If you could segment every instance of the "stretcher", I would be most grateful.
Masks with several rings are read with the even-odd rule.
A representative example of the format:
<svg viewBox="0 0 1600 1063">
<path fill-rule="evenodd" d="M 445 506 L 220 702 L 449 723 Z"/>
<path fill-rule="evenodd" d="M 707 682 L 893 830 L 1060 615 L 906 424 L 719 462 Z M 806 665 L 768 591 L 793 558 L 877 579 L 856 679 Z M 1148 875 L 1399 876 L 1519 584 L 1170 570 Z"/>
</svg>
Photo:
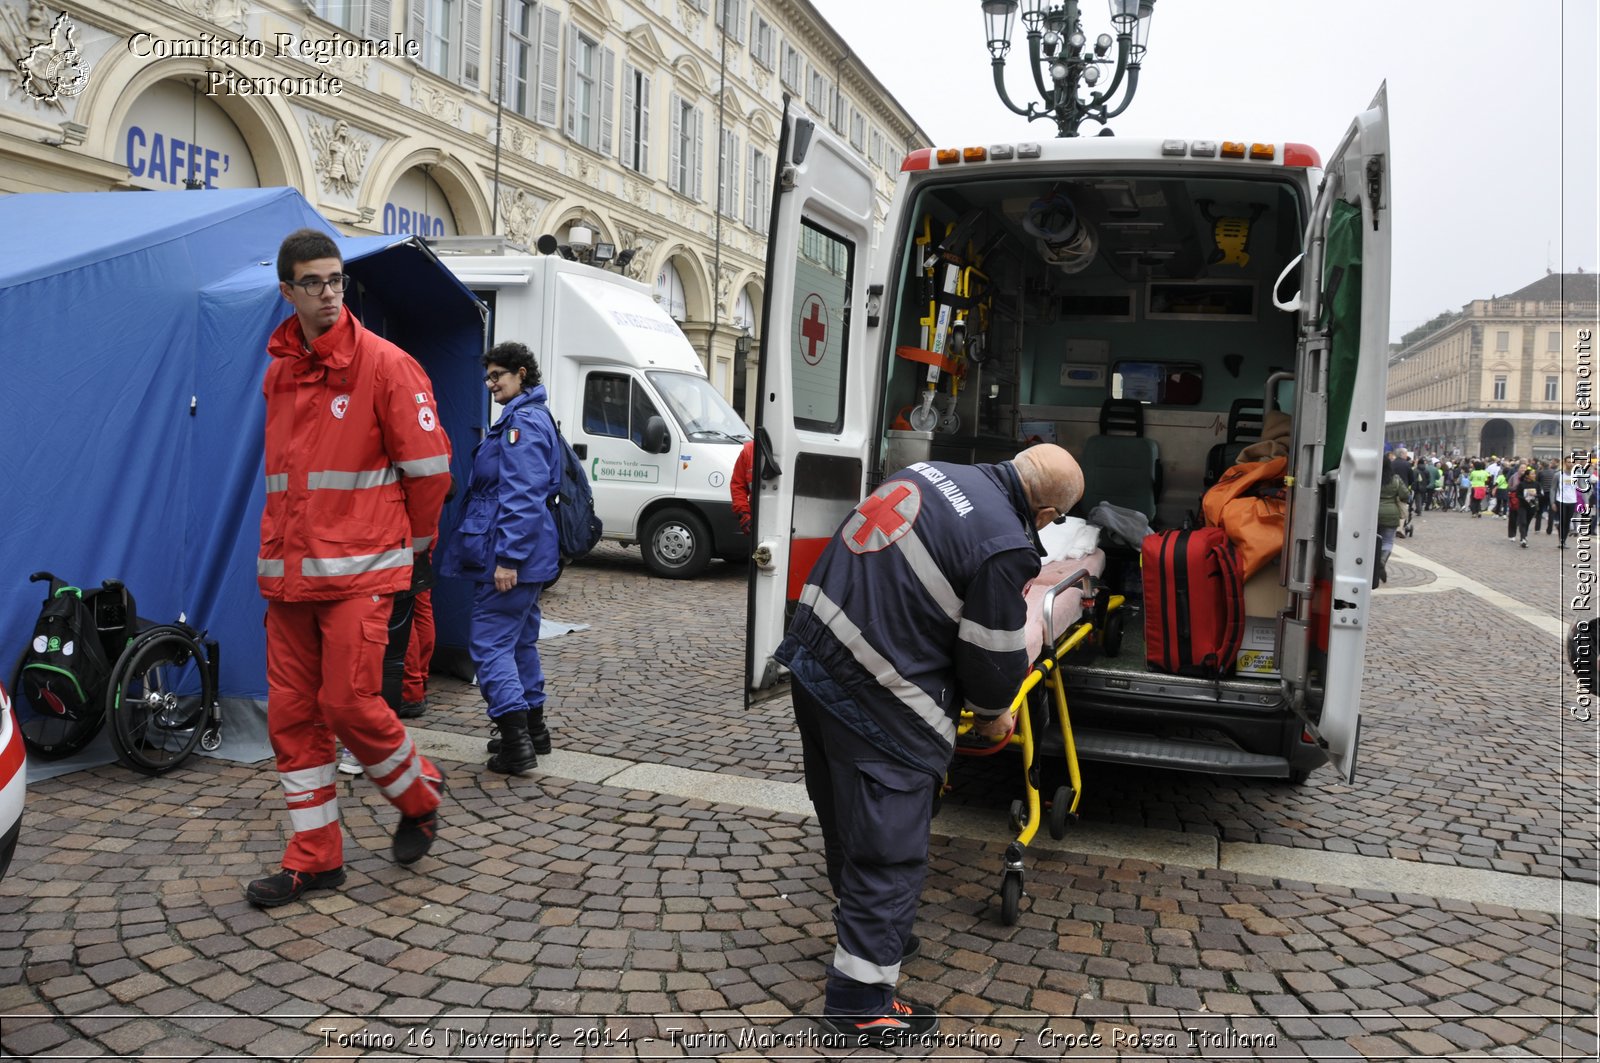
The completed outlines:
<svg viewBox="0 0 1600 1063">
<path fill-rule="evenodd" d="M 1002 923 L 1013 926 L 1018 918 L 1024 882 L 1023 852 L 1045 820 L 1040 791 L 1039 748 L 1053 717 L 1060 729 L 1068 782 L 1057 787 L 1050 802 L 1048 824 L 1052 838 L 1063 839 L 1070 821 L 1076 818 L 1082 785 L 1062 673 L 1067 657 L 1096 645 L 1108 656 L 1117 656 L 1122 638 L 1124 596 L 1106 591 L 1098 582 L 1106 560 L 1098 549 L 1083 558 L 1050 563 L 1024 592 L 1028 602 L 1027 645 L 1034 664 L 1022 682 L 1010 706 L 1016 724 L 1010 735 L 991 744 L 973 732 L 976 722 L 971 713 L 963 712 L 958 727 L 957 756 L 988 756 L 1010 747 L 1020 751 L 1025 796 L 1011 802 L 1011 825 L 1018 835 L 1006 848 L 1000 891 Z M 1042 684 L 1046 691 L 1042 700 L 1031 697 Z"/>
</svg>

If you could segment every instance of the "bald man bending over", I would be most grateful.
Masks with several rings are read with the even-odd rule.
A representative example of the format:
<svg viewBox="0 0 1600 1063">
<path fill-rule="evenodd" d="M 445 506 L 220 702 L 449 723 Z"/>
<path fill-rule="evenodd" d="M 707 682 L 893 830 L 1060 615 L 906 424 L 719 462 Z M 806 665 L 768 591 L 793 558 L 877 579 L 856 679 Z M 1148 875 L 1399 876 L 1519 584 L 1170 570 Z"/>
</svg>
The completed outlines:
<svg viewBox="0 0 1600 1063">
<path fill-rule="evenodd" d="M 984 734 L 1001 737 L 1012 727 L 1009 706 L 1031 663 L 1025 651 L 1025 585 L 1041 571 L 1038 529 L 1064 515 L 1083 495 L 1083 473 L 1067 450 L 1043 443 L 993 466 L 919 462 L 891 476 L 853 510 L 820 556 L 805 586 L 788 634 L 775 656 L 793 672 L 793 702 L 803 750 L 807 788 L 821 824 L 828 874 L 835 896 L 837 937 L 820 1026 L 875 1047 L 903 1042 L 936 1031 L 939 1017 L 925 1006 L 903 1003 L 894 996 L 901 963 L 921 947 L 912 931 L 926 869 L 932 800 L 953 759 L 958 713 L 971 710 Z"/>
</svg>

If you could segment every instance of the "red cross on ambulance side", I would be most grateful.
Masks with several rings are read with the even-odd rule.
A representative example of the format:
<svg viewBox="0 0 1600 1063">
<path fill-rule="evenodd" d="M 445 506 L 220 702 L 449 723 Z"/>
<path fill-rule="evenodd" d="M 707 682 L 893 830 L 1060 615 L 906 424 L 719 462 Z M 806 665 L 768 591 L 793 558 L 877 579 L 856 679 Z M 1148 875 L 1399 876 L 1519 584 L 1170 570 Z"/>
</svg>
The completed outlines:
<svg viewBox="0 0 1600 1063">
<path fill-rule="evenodd" d="M 892 481 L 883 485 L 859 505 L 845 526 L 842 537 L 847 547 L 858 554 L 881 551 L 910 532 L 920 510 L 921 494 L 917 485 L 908 481 Z"/>
</svg>

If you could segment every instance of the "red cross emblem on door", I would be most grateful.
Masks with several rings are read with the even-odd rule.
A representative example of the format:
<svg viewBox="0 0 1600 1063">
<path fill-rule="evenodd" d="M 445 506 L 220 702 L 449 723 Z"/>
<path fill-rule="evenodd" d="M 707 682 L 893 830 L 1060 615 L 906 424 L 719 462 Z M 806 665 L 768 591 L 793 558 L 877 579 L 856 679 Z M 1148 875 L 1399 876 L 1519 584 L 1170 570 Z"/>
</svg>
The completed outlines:
<svg viewBox="0 0 1600 1063">
<path fill-rule="evenodd" d="M 808 365 L 817 366 L 826 354 L 828 326 L 828 311 L 820 296 L 814 293 L 807 296 L 802 304 L 799 325 L 801 354 Z"/>
<path fill-rule="evenodd" d="M 859 554 L 882 550 L 907 534 L 913 525 L 920 509 L 920 491 L 914 483 L 903 481 L 892 481 L 882 486 L 860 504 L 844 528 L 842 537 L 850 550 Z"/>
</svg>

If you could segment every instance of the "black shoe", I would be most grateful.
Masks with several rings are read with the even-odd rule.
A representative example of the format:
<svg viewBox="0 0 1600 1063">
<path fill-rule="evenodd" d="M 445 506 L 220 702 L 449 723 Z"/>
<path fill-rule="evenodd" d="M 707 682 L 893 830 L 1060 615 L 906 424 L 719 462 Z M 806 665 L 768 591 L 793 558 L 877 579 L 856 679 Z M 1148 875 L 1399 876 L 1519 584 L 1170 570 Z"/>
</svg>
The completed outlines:
<svg viewBox="0 0 1600 1063">
<path fill-rule="evenodd" d="M 903 964 L 910 961 L 920 954 L 922 944 L 919 936 L 911 932 L 904 941 L 900 962 Z"/>
<path fill-rule="evenodd" d="M 491 735 L 486 744 L 487 752 L 492 755 L 498 753 L 501 747 L 502 742 L 500 729 L 497 723 L 491 722 Z"/>
<path fill-rule="evenodd" d="M 552 743 L 551 734 L 544 722 L 544 705 L 530 707 L 528 713 L 528 730 L 535 752 L 539 755 L 549 755 L 552 750 Z"/>
<path fill-rule="evenodd" d="M 487 764 L 489 770 L 503 774 L 522 774 L 537 766 L 536 751 L 528 729 L 528 710 L 508 712 L 499 718 L 500 736 L 500 747 L 490 758 Z"/>
<path fill-rule="evenodd" d="M 396 711 L 396 715 L 403 719 L 413 719 L 422 716 L 431 706 L 426 696 L 418 702 L 403 702 Z"/>
<path fill-rule="evenodd" d="M 298 900 L 306 891 L 315 890 L 335 889 L 346 881 L 346 873 L 342 866 L 320 872 L 307 872 L 283 868 L 277 874 L 253 881 L 246 886 L 245 895 L 248 902 L 260 908 L 276 907 Z"/>
<path fill-rule="evenodd" d="M 907 1003 L 894 999 L 887 1014 L 868 1017 L 823 1015 L 816 1021 L 824 1030 L 847 1037 L 853 1044 L 864 1047 L 888 1047 L 905 1044 L 916 1038 L 927 1036 L 937 1031 L 940 1020 L 938 1014 L 926 1005 Z"/>
<path fill-rule="evenodd" d="M 419 817 L 403 816 L 396 828 L 392 841 L 392 855 L 397 864 L 408 865 L 415 863 L 428 853 L 436 837 L 440 822 L 437 808 Z M 432 780 L 440 793 L 441 804 L 447 788 L 442 775 Z"/>
</svg>

